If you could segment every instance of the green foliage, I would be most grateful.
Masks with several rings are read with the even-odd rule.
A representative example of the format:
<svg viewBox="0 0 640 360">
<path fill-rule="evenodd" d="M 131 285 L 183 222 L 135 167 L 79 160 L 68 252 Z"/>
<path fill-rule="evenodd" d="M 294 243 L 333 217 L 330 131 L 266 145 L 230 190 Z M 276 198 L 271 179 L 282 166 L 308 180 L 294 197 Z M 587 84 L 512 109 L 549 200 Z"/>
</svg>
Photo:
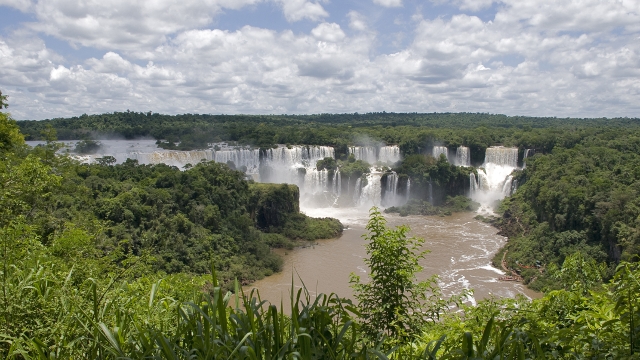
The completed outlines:
<svg viewBox="0 0 640 360">
<path fill-rule="evenodd" d="M 609 130 L 600 135 L 584 140 L 582 144 L 570 149 L 556 147 L 551 154 L 537 155 L 528 160 L 526 168 L 515 177 L 520 185 L 518 191 L 502 205 L 502 219 L 499 223 L 503 233 L 511 238 L 506 247 L 509 251 L 507 260 L 511 267 L 530 266 L 536 263 L 559 266 L 564 262 L 566 257 L 578 251 L 599 263 L 606 262 L 611 270 L 619 260 L 630 260 L 640 252 L 640 156 L 636 151 L 637 137 L 633 134 L 621 134 L 616 131 Z M 547 273 L 540 274 L 536 271 L 523 271 L 522 275 L 536 288 L 557 287 L 558 283 Z"/>
<path fill-rule="evenodd" d="M 337 219 L 329 218 L 311 218 L 299 212 L 299 190 L 297 186 L 284 184 L 250 184 L 251 195 L 249 209 L 252 218 L 258 228 L 268 233 L 278 233 L 291 240 L 311 240 L 324 239 L 336 237 L 342 233 L 344 227 Z M 271 243 L 278 244 L 277 247 L 290 247 L 289 243 L 281 238 L 269 236 Z"/>
<path fill-rule="evenodd" d="M 259 229 L 268 229 L 274 227 L 280 227 L 284 225 L 288 216 L 299 213 L 299 190 L 297 186 L 284 184 L 254 184 L 250 184 L 251 197 L 249 211 Z"/>
<path fill-rule="evenodd" d="M 317 162 L 316 167 L 318 171 L 325 170 L 334 171 L 338 168 L 338 164 L 334 158 L 330 157 L 327 157 L 323 159 L 318 161 Z"/>
<path fill-rule="evenodd" d="M 10 118 L 8 114 L 0 112 L 0 156 L 4 156 L 4 153 L 15 149 L 16 147 L 24 144 L 24 139 L 15 121 Z M 1 105 L 0 109 L 2 109 Z"/>
<path fill-rule="evenodd" d="M 437 159 L 429 155 L 415 154 L 405 157 L 394 170 L 401 176 L 408 176 L 411 180 L 412 187 L 411 194 L 414 199 L 418 199 L 427 200 L 432 198 L 433 202 L 432 206 L 438 206 L 449 207 L 451 206 L 449 197 L 455 197 L 465 195 L 469 188 L 469 176 L 473 169 L 465 167 L 461 167 L 450 164 L 444 156 Z M 432 214 L 433 210 L 425 209 L 426 214 Z M 414 209 L 408 213 L 417 213 Z"/>
<path fill-rule="evenodd" d="M 367 174 L 371 171 L 370 168 L 370 164 L 362 160 L 353 160 L 355 161 L 339 162 L 340 172 L 344 178 L 360 178 L 363 174 Z"/>
<path fill-rule="evenodd" d="M 2 95 L 2 91 L 0 91 L 0 110 L 8 108 L 8 103 L 7 101 L 8 95 Z"/>
<path fill-rule="evenodd" d="M 93 140 L 82 140 L 78 142 L 77 142 L 73 151 L 79 154 L 94 154 L 98 152 L 101 148 L 101 143 L 97 141 Z"/>
<path fill-rule="evenodd" d="M 555 273 L 551 272 L 551 275 L 556 277 L 563 283 L 565 287 L 578 292 L 586 293 L 590 290 L 601 284 L 606 273 L 607 269 L 606 264 L 597 264 L 594 259 L 585 257 L 580 251 L 566 257 L 561 269 Z"/>
<path fill-rule="evenodd" d="M 407 238 L 408 227 L 402 226 L 395 229 L 389 229 L 384 218 L 375 206 L 370 212 L 370 219 L 366 228 L 370 233 L 364 237 L 367 241 L 366 250 L 368 257 L 364 262 L 370 269 L 368 282 L 361 282 L 360 277 L 351 273 L 351 281 L 355 297 L 358 301 L 361 321 L 363 330 L 372 340 L 382 335 L 395 339 L 413 335 L 427 324 L 438 320 L 441 312 L 447 309 L 449 305 L 459 302 L 466 297 L 466 293 L 445 300 L 437 283 L 437 276 L 433 276 L 425 281 L 417 282 L 416 276 L 422 269 L 418 262 L 429 252 L 420 250 L 424 240 L 419 238 Z"/>
<path fill-rule="evenodd" d="M 396 207 L 395 206 L 387 208 L 383 211 L 386 213 L 398 213 L 402 216 L 413 215 L 436 215 L 445 216 L 457 212 L 474 211 L 478 209 L 479 204 L 465 196 L 460 195 L 453 197 L 448 196 L 442 204 L 435 206 L 426 201 L 422 201 L 417 199 L 411 199 L 404 205 Z"/>
</svg>

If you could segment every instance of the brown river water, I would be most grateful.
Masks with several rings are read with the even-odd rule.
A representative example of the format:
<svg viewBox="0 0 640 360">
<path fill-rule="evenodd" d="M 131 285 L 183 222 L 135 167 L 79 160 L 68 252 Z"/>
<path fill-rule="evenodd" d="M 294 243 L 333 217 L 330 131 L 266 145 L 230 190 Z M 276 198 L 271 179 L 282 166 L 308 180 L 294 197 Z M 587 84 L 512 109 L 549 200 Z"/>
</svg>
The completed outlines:
<svg viewBox="0 0 640 360">
<path fill-rule="evenodd" d="M 457 213 L 450 216 L 443 217 L 431 216 L 415 216 L 401 217 L 396 214 L 385 214 L 388 226 L 408 225 L 411 229 L 410 235 L 425 239 L 424 248 L 431 251 L 420 263 L 424 269 L 418 276 L 419 281 L 436 273 L 439 277 L 439 283 L 445 294 L 459 293 L 464 289 L 472 289 L 474 293 L 467 303 L 475 304 L 479 300 L 493 296 L 502 297 L 514 297 L 519 294 L 532 298 L 540 297 L 539 293 L 533 292 L 520 283 L 497 280 L 505 274 L 491 265 L 491 258 L 506 241 L 505 237 L 497 235 L 497 228 L 474 219 L 475 213 Z M 318 293 L 330 294 L 335 293 L 341 297 L 352 298 L 353 294 L 349 282 L 350 273 L 355 273 L 365 279 L 368 270 L 362 259 L 366 256 L 362 235 L 366 232 L 365 227 L 368 219 L 366 210 L 354 209 L 302 209 L 307 215 L 316 217 L 331 216 L 339 219 L 348 227 L 339 238 L 315 241 L 312 246 L 290 250 L 276 249 L 284 258 L 283 271 L 260 280 L 245 288 L 245 292 L 255 288 L 259 290 L 262 299 L 278 305 L 281 299 L 287 310 L 291 290 L 292 276 L 297 291 L 303 283 L 313 297 Z"/>
</svg>

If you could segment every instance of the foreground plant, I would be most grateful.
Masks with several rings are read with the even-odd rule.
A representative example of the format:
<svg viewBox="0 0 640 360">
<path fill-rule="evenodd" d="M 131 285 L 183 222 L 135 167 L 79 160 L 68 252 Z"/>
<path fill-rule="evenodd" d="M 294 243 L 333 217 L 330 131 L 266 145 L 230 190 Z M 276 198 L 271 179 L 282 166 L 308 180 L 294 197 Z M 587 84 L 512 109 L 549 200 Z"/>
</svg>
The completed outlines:
<svg viewBox="0 0 640 360">
<path fill-rule="evenodd" d="M 364 236 L 367 241 L 366 250 L 368 257 L 364 260 L 370 269 L 368 282 L 362 282 L 359 276 L 351 274 L 351 282 L 359 305 L 360 317 L 364 332 L 373 339 L 383 336 L 391 338 L 401 338 L 417 333 L 428 324 L 439 320 L 440 314 L 448 310 L 453 305 L 459 305 L 470 294 L 466 291 L 446 299 L 437 283 L 438 276 L 434 275 L 425 281 L 418 282 L 415 275 L 423 270 L 419 263 L 429 251 L 420 249 L 425 239 L 406 236 L 410 229 L 404 225 L 392 230 L 386 226 L 386 220 L 375 206 L 370 212 L 370 219 L 366 227 L 370 234 Z"/>
</svg>

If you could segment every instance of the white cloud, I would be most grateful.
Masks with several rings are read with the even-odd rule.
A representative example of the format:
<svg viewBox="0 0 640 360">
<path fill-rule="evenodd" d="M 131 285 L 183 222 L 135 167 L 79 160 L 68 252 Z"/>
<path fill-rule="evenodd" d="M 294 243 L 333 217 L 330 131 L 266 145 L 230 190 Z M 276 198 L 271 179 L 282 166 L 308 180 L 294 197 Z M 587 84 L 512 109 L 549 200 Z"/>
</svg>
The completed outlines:
<svg viewBox="0 0 640 360">
<path fill-rule="evenodd" d="M 364 16 L 359 13 L 355 11 L 351 11 L 347 14 L 349 18 L 349 27 L 354 30 L 360 31 L 364 31 L 368 30 L 368 26 L 364 17 Z"/>
<path fill-rule="evenodd" d="M 373 0 L 374 3 L 385 7 L 401 7 L 402 5 L 402 0 Z"/>
<path fill-rule="evenodd" d="M 337 23 L 321 23 L 316 28 L 312 29 L 311 34 L 316 38 L 322 41 L 333 42 L 337 42 L 342 40 L 345 38 L 345 34 Z"/>
<path fill-rule="evenodd" d="M 284 14 L 288 21 L 293 22 L 308 19 L 314 21 L 318 21 L 329 16 L 329 15 L 319 3 L 306 0 L 274 0 L 279 3 L 280 3 L 283 8 Z"/>
<path fill-rule="evenodd" d="M 30 0 L 0 0 L 0 6 L 6 6 L 14 8 L 19 10 L 23 12 L 28 12 L 32 10 L 33 6 L 33 2 Z"/>
<path fill-rule="evenodd" d="M 489 7 L 495 2 L 500 2 L 495 0 L 436 0 L 431 0 L 432 2 L 440 5 L 445 4 L 457 6 L 460 10 L 468 10 L 476 12 Z"/>
<path fill-rule="evenodd" d="M 113 0 L 39 0 L 33 9 L 39 22 L 32 25 L 34 29 L 70 42 L 75 44 L 102 49 L 135 50 L 155 47 L 165 42 L 167 36 L 186 29 L 203 26 L 210 23 L 214 15 L 224 7 L 239 8 L 246 5 L 255 3 L 260 0 L 238 0 L 234 1 L 224 0 L 183 0 L 178 2 L 170 0 L 148 1 Z"/>
<path fill-rule="evenodd" d="M 575 1 L 503 0 L 491 22 L 463 13 L 447 17 L 415 18 L 413 40 L 394 54 L 376 54 L 376 22 L 368 23 L 363 15 L 353 11 L 347 14 L 348 26 L 355 31 L 349 35 L 329 17 L 320 2 L 277 0 L 289 21 L 308 20 L 321 22 L 306 33 L 271 30 L 248 26 L 232 31 L 202 28 L 219 9 L 229 6 L 243 6 L 261 0 L 211 0 L 211 9 L 205 10 L 196 2 L 146 4 L 111 2 L 112 8 L 100 11 L 66 0 L 41 0 L 35 11 L 45 3 L 57 5 L 59 19 L 42 18 L 40 25 L 56 36 L 80 44 L 91 44 L 104 49 L 104 55 L 82 61 L 62 57 L 51 50 L 33 33 L 19 32 L 0 40 L 0 88 L 10 95 L 12 113 L 18 118 L 39 118 L 121 110 L 154 111 L 168 113 L 297 113 L 391 111 L 477 111 L 512 114 L 566 116 L 637 116 L 640 110 L 640 51 L 637 3 L 624 0 L 613 2 L 583 0 L 590 5 L 580 9 Z M 458 2 L 458 7 L 487 6 L 488 1 Z M 166 10 L 186 12 L 174 17 L 158 13 Z"/>
<path fill-rule="evenodd" d="M 570 32 L 582 32 L 586 31 L 593 32 L 607 31 L 615 28 L 624 27 L 640 30 L 640 2 L 635 0 L 620 0 L 616 1 L 598 0 L 503 0 L 507 6 L 496 15 L 496 21 L 508 23 L 523 23 L 541 30 L 546 30 Z"/>
</svg>

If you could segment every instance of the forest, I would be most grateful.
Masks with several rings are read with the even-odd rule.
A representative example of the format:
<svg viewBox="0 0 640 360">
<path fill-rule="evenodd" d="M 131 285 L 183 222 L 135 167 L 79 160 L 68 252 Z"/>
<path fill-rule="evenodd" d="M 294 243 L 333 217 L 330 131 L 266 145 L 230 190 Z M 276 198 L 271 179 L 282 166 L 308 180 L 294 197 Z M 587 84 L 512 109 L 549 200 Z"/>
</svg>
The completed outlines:
<svg viewBox="0 0 640 360">
<path fill-rule="evenodd" d="M 7 112 L 0 112 L 0 212 L 2 247 L 2 310 L 0 314 L 0 355 L 14 359 L 40 358 L 305 359 L 528 359 L 636 359 L 640 350 L 640 270 L 637 263 L 640 250 L 640 121 L 636 119 L 570 119 L 511 117 L 483 114 L 359 114 L 292 116 L 163 115 L 150 113 L 117 113 L 44 121 L 13 121 Z M 131 160 L 114 166 L 108 159 L 91 166 L 57 154 L 57 139 L 92 139 L 151 136 L 166 148 L 193 149 L 218 141 L 233 141 L 266 149 L 278 144 L 335 145 L 337 160 L 349 163 L 355 173 L 367 167 L 348 159 L 347 145 L 398 144 L 405 159 L 393 169 L 419 187 L 431 182 L 440 189 L 440 202 L 458 210 L 471 208 L 464 191 L 472 168 L 458 167 L 424 153 L 432 145 L 469 146 L 475 166 L 482 163 L 486 148 L 497 144 L 536 151 L 514 175 L 519 189 L 500 203 L 494 223 L 509 240 L 493 262 L 504 261 L 526 284 L 545 293 L 541 299 L 489 299 L 472 306 L 463 304 L 463 295 L 443 298 L 435 278 L 418 284 L 413 275 L 419 271 L 416 239 L 407 238 L 407 228 L 388 229 L 381 214 L 374 208 L 368 226 L 369 282 L 352 279 L 358 303 L 333 294 L 313 296 L 305 289 L 291 290 L 291 315 L 254 293 L 244 293 L 241 286 L 279 270 L 282 262 L 269 248 L 293 245 L 297 242 L 339 236 L 343 226 L 335 219 L 310 219 L 299 212 L 299 192 L 296 186 L 259 184 L 244 180 L 244 174 L 224 164 L 202 162 L 184 171 L 165 165 L 141 165 Z M 429 214 L 425 191 L 419 192 L 415 211 Z M 24 145 L 24 138 L 45 140 L 45 145 L 33 148 Z M 402 261 L 384 261 L 397 253 L 403 253 Z M 327 159 L 317 166 L 330 168 L 336 165 Z"/>
</svg>

